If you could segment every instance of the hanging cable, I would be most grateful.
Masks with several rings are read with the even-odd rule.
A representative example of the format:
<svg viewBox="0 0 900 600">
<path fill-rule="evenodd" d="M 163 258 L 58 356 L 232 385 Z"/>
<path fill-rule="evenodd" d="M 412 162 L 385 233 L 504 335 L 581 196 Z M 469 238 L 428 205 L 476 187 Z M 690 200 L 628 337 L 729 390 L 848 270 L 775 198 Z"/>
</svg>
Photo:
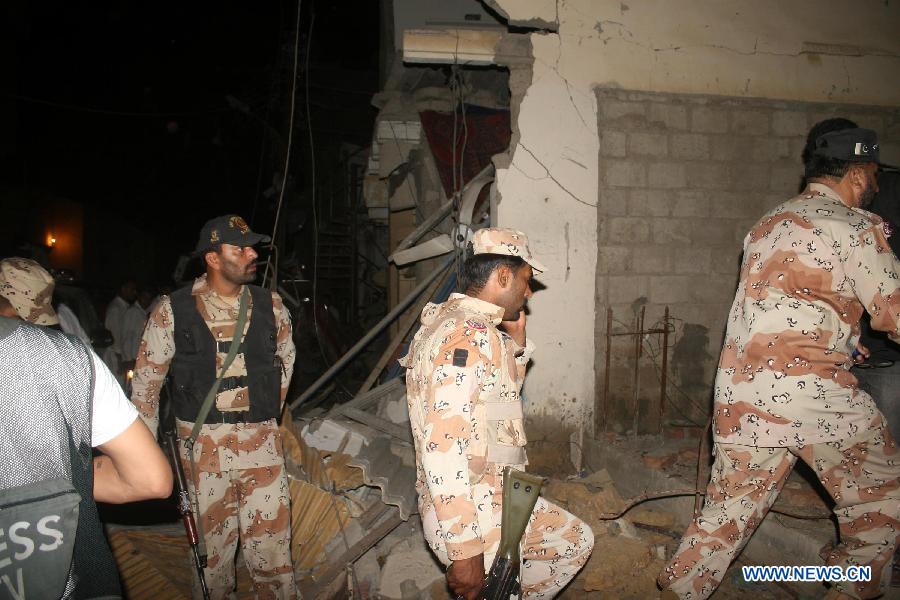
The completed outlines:
<svg viewBox="0 0 900 600">
<path fill-rule="evenodd" d="M 292 145 L 295 111 L 295 103 L 299 49 L 300 21 L 302 0 L 297 0 L 297 5 L 295 25 L 295 34 L 293 60 L 293 70 L 291 90 L 291 108 L 290 112 L 287 145 L 282 183 L 279 195 L 270 244 L 270 254 L 266 262 L 266 267 L 263 278 L 264 285 L 268 277 L 269 269 L 272 264 L 272 254 L 275 244 L 288 175 Z M 271 287 L 274 291 L 277 287 L 277 279 L 278 267 L 277 258 L 274 266 Z"/>
</svg>

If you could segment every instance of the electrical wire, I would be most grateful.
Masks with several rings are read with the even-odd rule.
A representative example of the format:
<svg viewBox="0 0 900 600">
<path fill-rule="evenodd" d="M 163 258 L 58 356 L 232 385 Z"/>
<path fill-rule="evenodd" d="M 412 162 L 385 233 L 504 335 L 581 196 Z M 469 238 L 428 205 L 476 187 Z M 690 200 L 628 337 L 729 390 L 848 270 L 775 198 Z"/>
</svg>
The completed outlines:
<svg viewBox="0 0 900 600">
<path fill-rule="evenodd" d="M 287 182 L 292 144 L 294 125 L 296 89 L 297 85 L 297 73 L 299 53 L 300 20 L 302 4 L 302 0 L 297 0 L 297 8 L 296 12 L 292 83 L 291 88 L 291 108 L 290 112 L 287 145 L 282 183 L 278 201 L 270 244 L 270 254 L 266 262 L 266 267 L 262 281 L 265 283 L 268 277 L 269 269 L 272 264 L 272 256 L 275 245 L 281 211 Z M 276 290 L 278 273 L 277 256 L 273 271 L 271 288 Z"/>
</svg>

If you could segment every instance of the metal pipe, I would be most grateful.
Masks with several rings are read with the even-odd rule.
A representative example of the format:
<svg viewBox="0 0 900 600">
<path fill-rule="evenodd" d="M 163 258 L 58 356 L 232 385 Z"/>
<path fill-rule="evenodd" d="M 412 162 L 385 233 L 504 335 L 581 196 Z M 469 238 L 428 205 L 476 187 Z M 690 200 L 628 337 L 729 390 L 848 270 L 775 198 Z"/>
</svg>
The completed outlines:
<svg viewBox="0 0 900 600">
<path fill-rule="evenodd" d="M 639 414 L 640 372 L 640 360 L 642 353 L 642 342 L 645 306 L 642 306 L 639 315 L 636 315 L 636 320 L 635 353 L 633 388 L 634 395 L 633 398 L 633 437 L 637 438 L 639 423 Z"/>
<path fill-rule="evenodd" d="M 289 408 L 293 410 L 318 391 L 328 381 L 348 364 L 363 349 L 389 325 L 395 320 L 428 288 L 430 284 L 453 264 L 456 258 L 454 253 L 441 264 L 421 282 L 365 335 L 333 365 L 312 384 L 297 398 L 289 403 Z"/>
<path fill-rule="evenodd" d="M 662 336 L 662 352 L 661 375 L 661 387 L 659 411 L 660 431 L 662 431 L 665 411 L 667 384 L 668 343 L 669 331 L 669 307 L 666 305 L 664 315 L 664 322 Z"/>
<path fill-rule="evenodd" d="M 609 390 L 610 378 L 611 356 L 611 349 L 613 314 L 612 308 L 608 306 L 607 311 L 606 344 L 606 353 L 604 378 L 603 401 L 603 408 L 602 412 L 604 420 L 604 432 L 607 432 L 609 427 Z"/>
</svg>

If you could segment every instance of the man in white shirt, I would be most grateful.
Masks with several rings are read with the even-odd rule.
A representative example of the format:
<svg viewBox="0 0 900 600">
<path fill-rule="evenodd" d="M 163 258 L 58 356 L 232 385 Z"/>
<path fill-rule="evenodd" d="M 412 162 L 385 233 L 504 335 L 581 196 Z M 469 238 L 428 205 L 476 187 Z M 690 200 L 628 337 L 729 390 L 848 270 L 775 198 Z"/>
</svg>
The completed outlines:
<svg viewBox="0 0 900 600">
<path fill-rule="evenodd" d="M 124 335 L 123 326 L 125 313 L 130 305 L 136 300 L 137 288 L 134 281 L 128 280 L 121 285 L 117 294 L 109 304 L 105 315 L 104 326 L 112 333 L 113 343 L 104 352 L 104 360 L 120 384 L 124 384 L 124 370 L 122 365 L 123 357 L 123 343 Z"/>
<path fill-rule="evenodd" d="M 126 310 L 122 318 L 121 333 L 121 347 L 122 371 L 126 373 L 133 369 L 150 309 L 154 300 L 154 295 L 152 290 L 144 286 L 138 286 L 137 299 Z"/>
</svg>

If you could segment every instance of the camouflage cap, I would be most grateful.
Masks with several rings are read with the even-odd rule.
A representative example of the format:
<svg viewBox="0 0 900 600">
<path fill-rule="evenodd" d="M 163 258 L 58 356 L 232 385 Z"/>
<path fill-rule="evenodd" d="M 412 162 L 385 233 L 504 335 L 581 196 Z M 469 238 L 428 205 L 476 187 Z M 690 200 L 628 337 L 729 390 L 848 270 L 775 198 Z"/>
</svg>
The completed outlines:
<svg viewBox="0 0 900 600">
<path fill-rule="evenodd" d="M 39 325 L 57 325 L 59 320 L 51 303 L 55 282 L 51 275 L 35 261 L 23 258 L 15 257 L 0 260 L 0 295 L 4 296 L 12 305 L 21 318 L 31 323 Z"/>
<path fill-rule="evenodd" d="M 860 128 L 848 128 L 825 133 L 816 139 L 813 153 L 820 156 L 852 162 L 870 162 L 879 163 L 879 146 L 876 132 L 870 129 Z"/>
<path fill-rule="evenodd" d="M 474 254 L 497 254 L 521 257 L 526 262 L 537 272 L 546 272 L 546 267 L 535 258 L 529 249 L 527 236 L 523 232 L 511 229 L 497 228 L 485 228 L 475 231 L 472 241 Z"/>
<path fill-rule="evenodd" d="M 256 245 L 261 242 L 267 242 L 272 239 L 268 236 L 252 232 L 243 218 L 237 215 L 224 215 L 212 219 L 206 222 L 201 230 L 195 252 L 199 254 L 210 250 L 222 243 L 243 247 Z"/>
</svg>

